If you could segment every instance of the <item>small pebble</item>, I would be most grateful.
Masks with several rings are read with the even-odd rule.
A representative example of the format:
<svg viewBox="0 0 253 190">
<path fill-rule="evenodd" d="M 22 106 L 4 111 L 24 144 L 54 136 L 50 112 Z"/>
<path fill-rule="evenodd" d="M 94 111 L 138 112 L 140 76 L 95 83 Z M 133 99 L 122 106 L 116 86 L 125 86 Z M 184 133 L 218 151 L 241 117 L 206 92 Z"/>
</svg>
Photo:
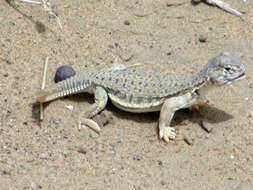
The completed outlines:
<svg viewBox="0 0 253 190">
<path fill-rule="evenodd" d="M 64 106 L 69 110 L 72 111 L 73 110 L 73 106 L 71 105 L 66 105 L 68 106 Z"/>
<path fill-rule="evenodd" d="M 38 157 L 41 159 L 47 159 L 48 157 L 49 156 L 45 153 L 43 153 Z"/>
<path fill-rule="evenodd" d="M 37 187 L 38 186 L 34 183 L 31 183 L 31 187 L 32 189 L 36 189 Z"/>
<path fill-rule="evenodd" d="M 125 20 L 124 23 L 126 25 L 130 25 L 130 21 L 129 20 Z"/>
<path fill-rule="evenodd" d="M 205 43 L 207 40 L 207 36 L 205 35 L 200 35 L 199 40 L 201 43 Z"/>
<path fill-rule="evenodd" d="M 115 47 L 118 47 L 119 45 L 120 44 L 116 42 L 114 43 Z"/>
<path fill-rule="evenodd" d="M 159 166 L 163 166 L 163 162 L 160 160 L 158 160 L 158 164 Z"/>
<path fill-rule="evenodd" d="M 9 172 L 5 170 L 0 170 L 0 175 L 10 175 L 10 172 Z"/>
<path fill-rule="evenodd" d="M 138 155 L 136 155 L 133 157 L 133 161 L 134 160 L 140 161 L 141 159 L 142 158 Z"/>
<path fill-rule="evenodd" d="M 87 149 L 86 151 L 83 147 L 79 147 L 77 151 L 78 152 L 82 154 L 87 154 Z"/>
<path fill-rule="evenodd" d="M 70 77 L 74 76 L 76 73 L 73 69 L 72 67 L 68 66 L 62 66 L 58 68 L 55 75 L 54 80 L 57 83 Z"/>
<path fill-rule="evenodd" d="M 57 125 L 61 122 L 61 119 L 57 119 L 53 120 L 53 123 Z"/>
</svg>

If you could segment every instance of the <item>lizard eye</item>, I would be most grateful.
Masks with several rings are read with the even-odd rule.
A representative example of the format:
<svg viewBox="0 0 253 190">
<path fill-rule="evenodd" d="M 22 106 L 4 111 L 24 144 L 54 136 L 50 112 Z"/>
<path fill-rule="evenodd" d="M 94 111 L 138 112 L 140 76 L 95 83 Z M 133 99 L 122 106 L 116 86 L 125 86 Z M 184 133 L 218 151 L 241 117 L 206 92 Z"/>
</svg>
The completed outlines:
<svg viewBox="0 0 253 190">
<path fill-rule="evenodd" d="M 224 70 L 228 72 L 232 69 L 229 67 L 225 67 Z"/>
</svg>

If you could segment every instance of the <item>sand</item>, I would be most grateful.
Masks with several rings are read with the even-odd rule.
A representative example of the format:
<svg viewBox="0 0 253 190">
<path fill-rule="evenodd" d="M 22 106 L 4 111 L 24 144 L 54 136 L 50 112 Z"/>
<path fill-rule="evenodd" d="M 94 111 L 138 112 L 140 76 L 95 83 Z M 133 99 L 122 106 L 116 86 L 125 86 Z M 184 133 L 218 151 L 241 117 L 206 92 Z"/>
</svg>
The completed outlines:
<svg viewBox="0 0 253 190">
<path fill-rule="evenodd" d="M 253 183 L 253 38 L 253 2 L 249 0 L 245 3 L 235 0 L 228 1 L 232 7 L 242 12 L 244 20 L 204 3 L 192 5 L 189 0 L 171 1 L 167 0 L 147 1 L 112 1 L 55 0 L 51 2 L 61 21 L 63 29 L 60 29 L 55 18 L 38 5 L 16 2 L 13 6 L 2 0 L 0 4 L 0 155 L 0 189 L 90 189 L 94 190 L 113 189 L 131 189 L 135 190 L 152 189 L 187 190 L 206 189 L 222 190 L 227 189 L 252 189 Z M 94 119 L 104 124 L 100 136 L 88 128 L 78 130 L 77 125 L 78 113 L 92 103 L 92 96 L 82 94 L 64 98 L 45 105 L 44 121 L 39 122 L 39 104 L 33 104 L 40 90 L 44 60 L 49 55 L 49 63 L 46 86 L 52 84 L 56 69 L 63 65 L 72 66 L 77 73 L 90 69 L 95 70 L 117 64 L 129 65 L 140 64 L 144 68 L 150 68 L 176 74 L 191 74 L 201 69 L 209 59 L 223 51 L 229 51 L 239 56 L 245 64 L 247 78 L 234 84 L 211 91 L 208 95 L 209 104 L 201 109 L 200 113 L 186 110 L 178 111 L 173 122 L 178 134 L 177 140 L 166 143 L 158 139 L 157 124 L 159 113 L 139 114 L 126 113 L 109 104 L 103 112 Z M 202 120 L 209 130 L 204 130 L 200 125 Z M 167 6 L 174 2 L 184 2 L 176 6 Z M 66 109 L 69 105 L 73 106 L 72 110 Z M 186 143 L 184 137 L 189 138 Z"/>
</svg>

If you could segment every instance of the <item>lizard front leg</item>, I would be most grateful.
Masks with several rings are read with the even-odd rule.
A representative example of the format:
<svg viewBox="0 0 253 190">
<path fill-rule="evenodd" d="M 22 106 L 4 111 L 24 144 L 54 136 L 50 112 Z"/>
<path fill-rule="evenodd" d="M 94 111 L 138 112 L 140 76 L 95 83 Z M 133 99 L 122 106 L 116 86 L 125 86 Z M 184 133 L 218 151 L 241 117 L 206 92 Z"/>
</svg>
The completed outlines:
<svg viewBox="0 0 253 190">
<path fill-rule="evenodd" d="M 169 139 L 175 139 L 176 135 L 175 130 L 174 128 L 169 126 L 170 125 L 173 118 L 175 112 L 180 109 L 189 107 L 196 103 L 198 98 L 196 95 L 197 94 L 188 93 L 181 96 L 173 97 L 166 99 L 163 105 L 160 113 L 159 124 L 159 135 L 160 139 L 164 139 L 167 142 L 169 142 Z"/>
<path fill-rule="evenodd" d="M 86 110 L 79 115 L 78 125 L 79 129 L 81 129 L 81 125 L 83 124 L 94 130 L 99 133 L 100 132 L 100 128 L 98 124 L 90 118 L 92 118 L 93 117 L 105 108 L 106 105 L 108 100 L 108 96 L 106 91 L 104 88 L 100 87 L 96 87 L 94 93 L 95 103 L 88 108 L 88 110 Z M 80 119 L 83 118 L 85 119 Z"/>
</svg>

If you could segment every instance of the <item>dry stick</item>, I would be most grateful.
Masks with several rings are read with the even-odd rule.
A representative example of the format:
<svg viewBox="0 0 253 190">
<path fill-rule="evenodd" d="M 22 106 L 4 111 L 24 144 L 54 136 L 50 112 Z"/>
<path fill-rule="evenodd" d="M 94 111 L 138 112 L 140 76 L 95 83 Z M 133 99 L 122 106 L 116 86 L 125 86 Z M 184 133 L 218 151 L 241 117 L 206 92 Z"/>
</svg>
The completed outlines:
<svg viewBox="0 0 253 190">
<path fill-rule="evenodd" d="M 27 3 L 31 3 L 40 5 L 47 11 L 49 11 L 47 12 L 55 17 L 58 24 L 60 28 L 61 29 L 62 29 L 62 25 L 60 20 L 56 13 L 54 13 L 54 11 L 52 9 L 50 2 L 45 0 L 41 0 L 41 3 L 40 1 L 26 0 L 19 0 L 22 2 Z"/>
<path fill-rule="evenodd" d="M 48 61 L 49 57 L 47 55 L 44 65 L 43 75 L 42 78 L 41 89 L 42 91 L 45 87 L 46 79 L 46 74 L 48 65 Z M 44 117 L 43 110 L 43 104 L 41 101 L 40 106 L 40 121 L 42 121 Z"/>
<path fill-rule="evenodd" d="M 240 17 L 241 16 L 243 16 L 241 15 L 243 14 L 238 11 L 232 8 L 231 8 L 229 4 L 224 2 L 220 0 L 205 0 L 206 2 L 210 4 L 215 5 L 220 8 L 230 13 Z"/>
</svg>

